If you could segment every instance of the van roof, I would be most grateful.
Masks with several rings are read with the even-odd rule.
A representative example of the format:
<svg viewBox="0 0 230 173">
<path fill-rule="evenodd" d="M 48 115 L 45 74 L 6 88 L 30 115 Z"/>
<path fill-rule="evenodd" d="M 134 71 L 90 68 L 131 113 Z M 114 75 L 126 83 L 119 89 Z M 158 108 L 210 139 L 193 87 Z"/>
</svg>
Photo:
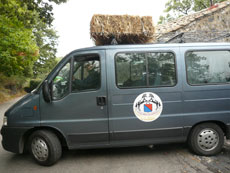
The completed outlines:
<svg viewBox="0 0 230 173">
<path fill-rule="evenodd" d="M 155 44 L 137 44 L 119 45 L 114 45 L 96 46 L 90 47 L 79 49 L 77 49 L 71 52 L 71 53 L 79 51 L 99 50 L 117 49 L 122 49 L 139 48 L 161 48 L 166 47 L 164 48 L 177 47 L 205 47 L 226 46 L 230 46 L 230 43 L 211 43 L 203 42 L 205 43 L 175 43 L 167 44 L 169 43 Z"/>
</svg>

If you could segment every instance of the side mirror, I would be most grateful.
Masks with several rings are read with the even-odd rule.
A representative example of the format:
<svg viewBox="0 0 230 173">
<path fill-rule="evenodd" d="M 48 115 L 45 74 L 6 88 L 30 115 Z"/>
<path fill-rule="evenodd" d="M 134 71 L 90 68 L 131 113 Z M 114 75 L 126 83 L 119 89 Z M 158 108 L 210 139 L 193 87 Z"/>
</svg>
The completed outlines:
<svg viewBox="0 0 230 173">
<path fill-rule="evenodd" d="M 47 80 L 45 80 L 43 84 L 42 90 L 43 96 L 45 101 L 49 103 L 50 101 L 51 103 L 51 97 L 49 85 Z"/>
</svg>

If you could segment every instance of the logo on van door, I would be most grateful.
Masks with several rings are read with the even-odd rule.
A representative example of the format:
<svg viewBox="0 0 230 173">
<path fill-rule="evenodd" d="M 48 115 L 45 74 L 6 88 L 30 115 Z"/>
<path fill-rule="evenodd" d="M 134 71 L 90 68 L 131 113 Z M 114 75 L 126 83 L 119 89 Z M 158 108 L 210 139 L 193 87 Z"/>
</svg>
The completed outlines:
<svg viewBox="0 0 230 173">
<path fill-rule="evenodd" d="M 136 117 L 142 121 L 146 122 L 150 122 L 156 120 L 160 115 L 163 109 L 163 105 L 161 100 L 159 96 L 157 94 L 150 92 L 146 92 L 139 95 L 138 96 L 135 100 L 133 106 L 133 110 Z"/>
</svg>

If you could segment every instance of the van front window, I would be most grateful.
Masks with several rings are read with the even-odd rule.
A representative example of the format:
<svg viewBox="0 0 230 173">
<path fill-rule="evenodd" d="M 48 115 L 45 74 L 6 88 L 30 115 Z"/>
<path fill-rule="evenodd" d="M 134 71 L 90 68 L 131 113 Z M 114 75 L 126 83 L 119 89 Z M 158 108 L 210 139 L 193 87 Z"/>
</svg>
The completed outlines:
<svg viewBox="0 0 230 173">
<path fill-rule="evenodd" d="M 87 55 L 75 56 L 74 61 L 73 71 L 72 82 L 72 91 L 75 92 L 83 91 L 88 90 L 95 90 L 100 88 L 101 79 L 100 74 L 100 60 L 98 55 L 94 54 L 90 55 L 91 54 Z"/>
<path fill-rule="evenodd" d="M 68 94 L 69 90 L 69 85 L 70 69 L 70 63 L 67 63 L 59 72 L 53 80 L 52 91 L 52 96 L 53 100 L 61 99 L 63 97 L 67 94 Z"/>
</svg>

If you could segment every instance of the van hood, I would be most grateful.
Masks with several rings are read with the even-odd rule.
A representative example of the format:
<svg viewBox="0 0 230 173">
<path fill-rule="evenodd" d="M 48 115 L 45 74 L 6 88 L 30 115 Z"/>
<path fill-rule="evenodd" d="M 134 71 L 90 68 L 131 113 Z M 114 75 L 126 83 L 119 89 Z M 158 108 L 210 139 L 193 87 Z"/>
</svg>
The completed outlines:
<svg viewBox="0 0 230 173">
<path fill-rule="evenodd" d="M 22 98 L 14 104 L 5 112 L 5 116 L 7 116 L 7 117 L 11 114 L 17 110 L 25 104 L 31 99 L 34 94 L 33 93 L 29 93 L 27 94 Z"/>
</svg>

